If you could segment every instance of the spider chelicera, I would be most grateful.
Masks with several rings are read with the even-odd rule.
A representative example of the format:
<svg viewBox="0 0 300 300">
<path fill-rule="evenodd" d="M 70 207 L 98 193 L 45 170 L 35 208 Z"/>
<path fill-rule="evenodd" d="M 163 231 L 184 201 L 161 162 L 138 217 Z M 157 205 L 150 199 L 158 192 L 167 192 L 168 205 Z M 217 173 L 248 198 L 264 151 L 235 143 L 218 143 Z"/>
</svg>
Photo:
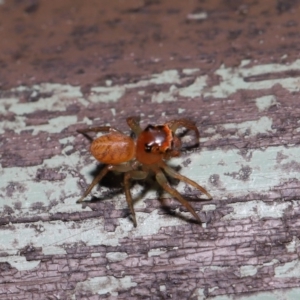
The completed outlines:
<svg viewBox="0 0 300 300">
<path fill-rule="evenodd" d="M 200 219 L 194 209 L 187 200 L 185 200 L 177 190 L 171 187 L 164 173 L 169 176 L 185 182 L 199 190 L 211 199 L 211 195 L 200 185 L 188 178 L 180 174 L 164 162 L 170 158 L 180 156 L 181 144 L 181 140 L 175 133 L 178 128 L 181 127 L 194 131 L 197 145 L 199 141 L 199 132 L 194 123 L 186 119 L 171 120 L 163 125 L 149 125 L 143 130 L 139 124 L 139 118 L 135 117 L 130 117 L 126 120 L 128 125 L 136 136 L 136 140 L 124 134 L 113 127 L 105 126 L 82 129 L 77 131 L 91 140 L 91 144 L 90 149 L 91 153 L 97 160 L 106 165 L 94 179 L 83 195 L 76 203 L 80 203 L 91 191 L 94 186 L 101 181 L 104 176 L 110 171 L 115 171 L 124 173 L 124 188 L 127 201 L 132 217 L 135 228 L 137 225 L 130 188 L 130 179 L 141 180 L 146 178 L 149 173 L 154 173 L 156 180 L 161 187 L 180 202 L 196 219 L 200 223 Z M 107 134 L 99 137 L 94 140 L 86 134 L 89 132 L 107 132 Z"/>
</svg>

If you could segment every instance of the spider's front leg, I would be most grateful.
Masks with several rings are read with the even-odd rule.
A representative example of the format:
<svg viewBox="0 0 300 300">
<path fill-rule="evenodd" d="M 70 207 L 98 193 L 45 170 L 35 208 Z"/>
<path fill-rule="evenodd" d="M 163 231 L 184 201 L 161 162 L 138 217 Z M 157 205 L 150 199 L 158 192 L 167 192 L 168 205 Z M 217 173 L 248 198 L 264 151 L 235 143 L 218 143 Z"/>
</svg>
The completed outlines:
<svg viewBox="0 0 300 300">
<path fill-rule="evenodd" d="M 170 195 L 176 198 L 195 218 L 200 224 L 202 222 L 192 206 L 190 205 L 188 201 L 184 199 L 178 191 L 170 186 L 165 176 L 162 171 L 157 170 L 155 171 L 156 175 L 156 179 L 163 189 L 167 191 Z"/>
<path fill-rule="evenodd" d="M 148 174 L 147 172 L 143 171 L 136 170 L 132 170 L 124 174 L 124 187 L 126 199 L 128 205 L 131 213 L 134 225 L 134 227 L 137 227 L 137 223 L 134 209 L 133 204 L 133 202 L 130 190 L 130 179 L 142 180 L 146 178 Z"/>
<path fill-rule="evenodd" d="M 188 129 L 194 131 L 195 135 L 196 145 L 199 145 L 199 140 L 200 136 L 199 131 L 194 122 L 190 121 L 186 119 L 180 119 L 176 120 L 173 120 L 166 123 L 166 124 L 172 131 L 175 135 L 176 130 L 180 127 L 183 127 Z"/>
<path fill-rule="evenodd" d="M 208 197 L 208 201 L 212 199 L 212 197 L 209 192 L 208 192 L 201 186 L 194 181 L 180 174 L 170 167 L 164 163 L 161 163 L 161 166 L 166 173 L 170 176 L 177 179 L 187 183 L 192 186 L 199 190 Z"/>
<path fill-rule="evenodd" d="M 133 117 L 128 117 L 126 120 L 128 125 L 137 137 L 142 131 L 142 128 L 140 127 L 139 122 L 140 118 L 136 116 L 131 116 Z"/>
</svg>

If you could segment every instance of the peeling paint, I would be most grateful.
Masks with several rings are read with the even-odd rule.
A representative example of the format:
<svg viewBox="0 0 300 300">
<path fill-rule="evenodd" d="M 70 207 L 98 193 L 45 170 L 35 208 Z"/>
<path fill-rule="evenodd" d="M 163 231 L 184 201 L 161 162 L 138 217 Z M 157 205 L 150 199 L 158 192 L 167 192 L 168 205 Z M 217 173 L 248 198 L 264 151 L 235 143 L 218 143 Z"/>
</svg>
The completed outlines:
<svg viewBox="0 0 300 300">
<path fill-rule="evenodd" d="M 253 218 L 258 218 L 260 219 L 266 217 L 270 218 L 271 217 L 275 218 L 279 218 L 283 216 L 285 209 L 292 209 L 291 204 L 289 203 L 283 203 L 279 204 L 275 203 L 266 203 L 262 201 L 258 200 L 254 200 L 252 201 L 248 201 L 244 203 L 238 203 L 228 204 L 228 206 L 233 208 L 233 212 L 232 212 L 221 219 L 225 220 L 240 219 L 252 217 Z"/>
<path fill-rule="evenodd" d="M 255 292 L 251 295 L 248 291 L 246 295 L 226 295 L 213 297 L 214 300 L 255 300 L 259 299 L 266 300 L 298 300 L 299 298 L 300 288 L 286 288 L 280 290 L 272 289 L 272 291 L 264 292 Z"/>
<path fill-rule="evenodd" d="M 156 249 L 155 248 L 151 249 L 148 253 L 149 258 L 150 257 L 154 256 L 158 256 L 167 252 L 167 251 L 168 250 L 164 249 L 159 248 L 161 249 L 156 248 Z"/>
<path fill-rule="evenodd" d="M 285 263 L 280 266 L 275 267 L 274 272 L 275 270 L 275 277 L 278 278 L 289 278 L 291 277 L 296 278 L 300 278 L 300 262 L 298 259 L 290 262 Z"/>
<path fill-rule="evenodd" d="M 256 274 L 257 274 L 257 267 L 252 265 L 245 265 L 240 267 L 240 277 L 244 277 L 253 276 Z"/>
<path fill-rule="evenodd" d="M 98 277 L 90 278 L 85 281 L 77 283 L 75 290 L 76 290 L 82 293 L 83 292 L 90 292 L 93 294 L 103 295 L 108 293 L 112 296 L 118 296 L 118 291 L 128 289 L 137 285 L 137 283 L 133 282 L 131 277 L 129 276 L 125 276 L 122 278 L 118 278 L 111 276 L 105 276 L 101 277 Z M 72 299 L 76 299 L 74 294 Z"/>
<path fill-rule="evenodd" d="M 256 192 L 269 194 L 269 190 L 293 178 L 300 180 L 300 173 L 296 170 L 286 170 L 279 168 L 282 164 L 294 161 L 299 161 L 300 146 L 293 146 L 289 147 L 281 146 L 276 147 L 270 147 L 265 150 L 258 149 L 254 149 L 247 165 L 251 168 L 251 174 L 245 182 L 238 177 L 228 176 L 234 172 L 239 173 L 245 161 L 237 149 L 226 151 L 220 150 L 208 151 L 203 148 L 200 154 L 194 153 L 190 154 L 189 157 L 193 163 L 187 168 L 182 168 L 181 173 L 204 186 L 216 199 L 221 199 L 224 197 L 244 197 L 252 192 Z M 209 183 L 208 179 L 218 173 L 220 185 L 225 188 L 226 192 L 213 184 Z M 277 155 L 281 151 L 287 157 L 278 164 L 276 159 Z M 174 158 L 171 165 L 182 165 L 184 158 Z M 176 188 L 180 191 L 184 190 L 182 181 Z"/>
<path fill-rule="evenodd" d="M 208 76 L 204 75 L 206 76 L 201 76 L 196 78 L 193 84 L 185 88 L 181 88 L 178 92 L 179 95 L 183 97 L 192 97 L 190 98 L 200 97 L 202 94 L 204 89 L 207 85 L 207 82 Z"/>
<path fill-rule="evenodd" d="M 40 260 L 31 261 L 27 261 L 25 257 L 21 256 L 13 255 L 9 255 L 11 256 L 5 256 L 1 257 L 0 255 L 0 262 L 6 262 L 10 264 L 11 266 L 15 268 L 19 271 L 26 271 L 31 270 L 35 268 L 40 264 Z"/>
<path fill-rule="evenodd" d="M 280 84 L 284 88 L 291 92 L 299 91 L 300 87 L 300 77 L 284 77 L 276 79 L 265 79 L 254 81 L 247 81 L 244 79 L 264 74 L 284 72 L 294 70 L 300 70 L 300 59 L 293 62 L 294 63 L 283 65 L 285 64 L 274 64 L 258 65 L 250 67 L 247 67 L 242 64 L 236 68 L 227 68 L 223 65 L 217 70 L 216 70 L 215 74 L 221 77 L 221 82 L 217 85 L 207 89 L 204 93 L 204 97 L 210 97 L 221 98 L 228 97 L 239 90 L 257 90 L 268 89 L 272 88 L 276 84 Z"/>
<path fill-rule="evenodd" d="M 293 238 L 291 242 L 286 244 L 287 251 L 290 253 L 295 253 L 300 246 L 300 241 L 297 237 L 293 236 Z"/>
<path fill-rule="evenodd" d="M 128 254 L 124 252 L 110 252 L 112 253 L 107 253 L 106 255 L 107 259 L 111 262 L 116 262 L 121 261 L 127 258 L 128 256 Z"/>
<path fill-rule="evenodd" d="M 46 255 L 62 255 L 67 254 L 66 250 L 64 248 L 55 246 L 49 246 L 44 248 L 43 249 L 43 253 Z"/>
<path fill-rule="evenodd" d="M 279 105 L 279 103 L 276 98 L 275 96 L 271 95 L 267 95 L 262 97 L 256 98 L 256 105 L 258 109 L 259 113 L 260 112 L 267 110 L 272 106 L 275 105 Z"/>
<path fill-rule="evenodd" d="M 260 133 L 267 133 L 274 132 L 276 131 L 272 129 L 272 125 L 273 121 L 271 118 L 264 116 L 259 119 L 254 121 L 249 121 L 238 123 L 228 123 L 223 125 L 224 128 L 228 130 L 231 129 L 237 129 L 237 135 L 243 136 L 246 135 L 250 136 L 254 136 Z"/>
</svg>

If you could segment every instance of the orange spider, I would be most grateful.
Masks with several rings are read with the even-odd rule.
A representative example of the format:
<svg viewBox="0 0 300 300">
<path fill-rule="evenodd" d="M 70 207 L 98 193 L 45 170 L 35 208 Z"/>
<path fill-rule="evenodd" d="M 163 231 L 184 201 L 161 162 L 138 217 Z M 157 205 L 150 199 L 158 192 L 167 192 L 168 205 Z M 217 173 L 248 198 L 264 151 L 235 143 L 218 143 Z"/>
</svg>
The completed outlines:
<svg viewBox="0 0 300 300">
<path fill-rule="evenodd" d="M 174 197 L 200 222 L 200 218 L 188 201 L 184 199 L 178 191 L 170 186 L 164 172 L 171 177 L 184 181 L 202 192 L 210 199 L 213 197 L 202 187 L 190 179 L 180 174 L 166 164 L 165 161 L 173 157 L 180 156 L 181 141 L 175 133 L 179 127 L 184 127 L 195 132 L 197 144 L 199 140 L 199 132 L 194 123 L 186 119 L 172 120 L 163 125 L 148 125 L 143 131 L 140 126 L 137 117 L 130 117 L 126 119 L 128 125 L 137 137 L 136 141 L 114 128 L 113 127 L 105 126 L 77 130 L 77 132 L 82 134 L 92 141 L 90 148 L 91 153 L 97 160 L 106 165 L 94 179 L 83 195 L 76 203 L 80 203 L 91 191 L 94 186 L 106 175 L 108 171 L 115 171 L 124 173 L 124 186 L 126 198 L 133 220 L 135 228 L 137 225 L 130 188 L 130 179 L 140 180 L 144 179 L 148 176 L 149 172 L 153 172 L 157 181 L 161 187 Z M 86 134 L 88 132 L 108 132 L 108 134 L 99 137 L 94 140 Z"/>
</svg>

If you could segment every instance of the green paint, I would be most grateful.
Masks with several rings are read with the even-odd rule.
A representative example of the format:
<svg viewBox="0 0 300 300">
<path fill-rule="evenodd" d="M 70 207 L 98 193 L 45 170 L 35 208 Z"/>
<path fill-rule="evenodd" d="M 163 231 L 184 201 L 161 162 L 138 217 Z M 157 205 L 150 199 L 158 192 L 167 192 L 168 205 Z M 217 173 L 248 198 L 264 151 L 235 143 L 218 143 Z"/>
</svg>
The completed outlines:
<svg viewBox="0 0 300 300">
<path fill-rule="evenodd" d="M 167 252 L 167 249 L 163 248 L 164 249 L 160 248 L 154 248 L 149 251 L 148 252 L 148 257 L 157 256 L 161 256 L 159 255 L 163 254 Z"/>
<path fill-rule="evenodd" d="M 121 261 L 127 258 L 128 256 L 128 254 L 124 252 L 111 252 L 106 254 L 106 258 L 111 262 L 116 262 Z"/>
<path fill-rule="evenodd" d="M 240 277 L 246 277 L 253 276 L 257 274 L 257 269 L 259 269 L 255 266 L 251 265 L 245 265 L 240 267 Z"/>
<path fill-rule="evenodd" d="M 258 300 L 256 299 L 263 300 L 299 300 L 300 288 L 286 288 L 284 289 L 280 289 L 264 292 L 254 292 L 252 293 L 248 292 L 241 295 L 236 294 L 234 295 L 228 295 L 217 296 L 210 299 L 217 300 Z M 198 298 L 199 300 L 201 299 L 202 300 L 202 298 Z"/>
<path fill-rule="evenodd" d="M 249 121 L 238 123 L 228 123 L 223 125 L 222 127 L 228 130 L 233 129 L 237 129 L 237 135 L 240 136 L 244 136 L 246 135 L 251 136 L 255 136 L 260 133 L 266 133 L 275 132 L 272 128 L 272 123 L 273 123 L 272 119 L 265 116 L 264 116 L 259 119 L 254 121 Z"/>
<path fill-rule="evenodd" d="M 101 277 L 96 277 L 90 278 L 85 281 L 77 283 L 75 290 L 90 292 L 94 294 L 98 294 L 101 295 L 109 293 L 113 296 L 118 296 L 118 291 L 123 290 L 129 289 L 129 288 L 137 286 L 137 283 L 133 282 L 130 276 L 125 276 L 121 278 L 117 278 L 112 276 L 105 276 Z M 75 298 L 75 294 L 73 298 L 74 300 Z"/>
<path fill-rule="evenodd" d="M 298 258 L 297 260 L 291 261 L 276 267 L 275 268 L 275 277 L 278 278 L 300 278 L 300 262 Z"/>
<path fill-rule="evenodd" d="M 271 106 L 278 105 L 279 105 L 275 96 L 271 95 L 267 95 L 262 97 L 256 98 L 256 106 L 258 107 L 258 111 L 260 112 L 268 110 Z"/>
<path fill-rule="evenodd" d="M 20 271 L 26 271 L 31 270 L 37 267 L 39 267 L 38 266 L 40 262 L 39 260 L 35 261 L 27 261 L 25 257 L 23 256 L 12 255 L 8 256 L 0 257 L 0 262 L 6 262 L 10 264 L 13 268 L 15 268 Z"/>
<path fill-rule="evenodd" d="M 299 77 L 292 77 L 272 79 L 260 80 L 252 82 L 250 81 L 246 81 L 245 78 L 270 73 L 283 72 L 300 69 L 300 60 L 296 60 L 296 61 L 290 64 L 274 64 L 258 65 L 250 67 L 247 67 L 247 64 L 243 63 L 237 68 L 227 68 L 223 65 L 214 73 L 219 76 L 221 79 L 219 84 L 206 89 L 204 93 L 204 97 L 210 97 L 221 98 L 228 97 L 232 94 L 242 89 L 247 90 L 261 90 L 268 89 L 272 88 L 275 84 L 280 84 L 284 88 L 291 92 L 300 91 L 299 82 Z"/>
</svg>

